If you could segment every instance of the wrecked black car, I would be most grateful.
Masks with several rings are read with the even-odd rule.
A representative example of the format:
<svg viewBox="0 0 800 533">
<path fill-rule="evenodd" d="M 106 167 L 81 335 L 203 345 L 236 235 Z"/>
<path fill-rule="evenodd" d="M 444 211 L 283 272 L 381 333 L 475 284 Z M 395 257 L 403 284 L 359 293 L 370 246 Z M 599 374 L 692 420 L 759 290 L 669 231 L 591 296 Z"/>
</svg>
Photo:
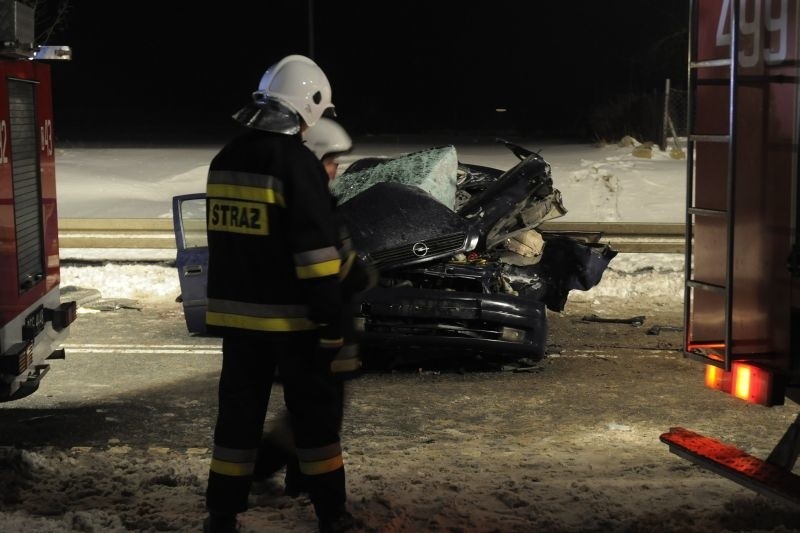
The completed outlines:
<svg viewBox="0 0 800 533">
<path fill-rule="evenodd" d="M 568 235 L 536 231 L 543 222 L 566 214 L 559 191 L 553 186 L 550 167 L 539 154 L 502 140 L 520 161 L 507 171 L 459 162 L 453 146 L 438 147 L 393 158 L 366 158 L 355 161 L 332 183 L 331 190 L 348 225 L 356 250 L 379 270 L 379 285 L 360 294 L 354 304 L 354 326 L 359 335 L 365 367 L 382 368 L 413 362 L 473 357 L 510 363 L 538 361 L 545 355 L 547 332 L 546 310 L 562 311 L 571 290 L 587 290 L 596 285 L 616 252 L 607 245 Z M 204 333 L 205 287 L 207 252 L 205 245 L 205 198 L 202 193 L 174 197 L 173 208 L 183 306 L 189 332 Z"/>
</svg>

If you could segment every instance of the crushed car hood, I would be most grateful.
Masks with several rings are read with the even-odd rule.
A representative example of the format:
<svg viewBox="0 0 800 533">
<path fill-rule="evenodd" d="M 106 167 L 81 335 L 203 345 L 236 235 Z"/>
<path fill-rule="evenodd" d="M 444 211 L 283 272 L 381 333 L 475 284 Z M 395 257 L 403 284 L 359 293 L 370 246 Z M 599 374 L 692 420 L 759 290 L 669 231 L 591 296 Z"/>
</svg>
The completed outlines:
<svg viewBox="0 0 800 533">
<path fill-rule="evenodd" d="M 381 269 L 398 268 L 470 251 L 484 252 L 496 246 L 515 234 L 534 228 L 546 220 L 566 214 L 559 191 L 553 188 L 549 165 L 535 152 L 517 154 L 524 159 L 504 173 L 488 167 L 458 163 L 452 145 L 413 153 L 394 158 L 371 158 L 351 167 L 332 184 L 332 192 L 339 200 L 340 211 L 351 229 L 356 247 L 371 258 Z"/>
<path fill-rule="evenodd" d="M 478 235 L 469 222 L 422 190 L 411 185 L 384 182 L 375 184 L 340 206 L 339 212 L 350 230 L 351 237 L 360 253 L 366 254 L 374 265 L 382 271 L 447 257 L 474 249 L 478 240 Z"/>
</svg>

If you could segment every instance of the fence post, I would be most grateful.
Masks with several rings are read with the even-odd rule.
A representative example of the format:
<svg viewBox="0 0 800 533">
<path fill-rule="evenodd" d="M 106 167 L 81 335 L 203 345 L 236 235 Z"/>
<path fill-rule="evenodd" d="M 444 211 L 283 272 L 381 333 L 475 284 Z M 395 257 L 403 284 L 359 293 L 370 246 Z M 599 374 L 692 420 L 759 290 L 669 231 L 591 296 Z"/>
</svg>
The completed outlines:
<svg viewBox="0 0 800 533">
<path fill-rule="evenodd" d="M 671 87 L 671 81 L 668 77 L 665 81 L 663 114 L 661 135 L 659 141 L 659 146 L 661 151 L 665 151 L 667 146 L 667 141 L 669 122 L 669 103 Z"/>
</svg>

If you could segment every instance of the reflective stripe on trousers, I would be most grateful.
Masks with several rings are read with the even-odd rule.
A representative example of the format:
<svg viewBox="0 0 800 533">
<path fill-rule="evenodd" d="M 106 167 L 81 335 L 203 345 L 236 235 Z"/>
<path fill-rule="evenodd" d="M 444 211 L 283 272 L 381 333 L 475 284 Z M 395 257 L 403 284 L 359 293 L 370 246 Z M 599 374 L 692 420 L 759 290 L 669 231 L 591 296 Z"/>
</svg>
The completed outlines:
<svg viewBox="0 0 800 533">
<path fill-rule="evenodd" d="M 298 448 L 296 451 L 298 458 L 300 471 L 304 474 L 311 476 L 325 474 L 339 469 L 343 467 L 343 462 L 341 446 L 339 442 L 325 446 L 316 448 Z"/>
<path fill-rule="evenodd" d="M 252 475 L 255 463 L 257 457 L 258 449 L 236 449 L 224 447 L 215 444 L 211 462 L 210 470 L 218 474 L 234 477 L 248 476 Z"/>
</svg>

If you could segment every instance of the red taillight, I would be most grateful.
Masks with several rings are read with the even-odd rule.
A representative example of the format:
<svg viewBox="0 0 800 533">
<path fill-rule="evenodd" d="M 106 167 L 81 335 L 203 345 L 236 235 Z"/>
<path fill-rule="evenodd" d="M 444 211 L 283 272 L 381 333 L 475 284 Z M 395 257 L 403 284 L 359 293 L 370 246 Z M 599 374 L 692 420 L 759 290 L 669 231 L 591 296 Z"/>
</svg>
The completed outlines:
<svg viewBox="0 0 800 533">
<path fill-rule="evenodd" d="M 727 393 L 748 402 L 768 406 L 781 404 L 783 391 L 777 390 L 775 374 L 770 370 L 748 363 L 734 362 L 730 372 L 726 372 L 721 368 L 714 365 L 706 365 L 705 382 L 707 387 Z"/>
<path fill-rule="evenodd" d="M 742 399 L 749 402 L 765 405 L 771 405 L 772 391 L 772 373 L 765 369 L 748 364 L 738 362 L 734 362 L 732 368 L 732 394 L 738 398 Z"/>
<path fill-rule="evenodd" d="M 706 365 L 705 378 L 705 383 L 707 387 L 725 392 L 730 394 L 731 388 L 731 372 L 726 372 L 721 368 L 714 365 Z"/>
</svg>

